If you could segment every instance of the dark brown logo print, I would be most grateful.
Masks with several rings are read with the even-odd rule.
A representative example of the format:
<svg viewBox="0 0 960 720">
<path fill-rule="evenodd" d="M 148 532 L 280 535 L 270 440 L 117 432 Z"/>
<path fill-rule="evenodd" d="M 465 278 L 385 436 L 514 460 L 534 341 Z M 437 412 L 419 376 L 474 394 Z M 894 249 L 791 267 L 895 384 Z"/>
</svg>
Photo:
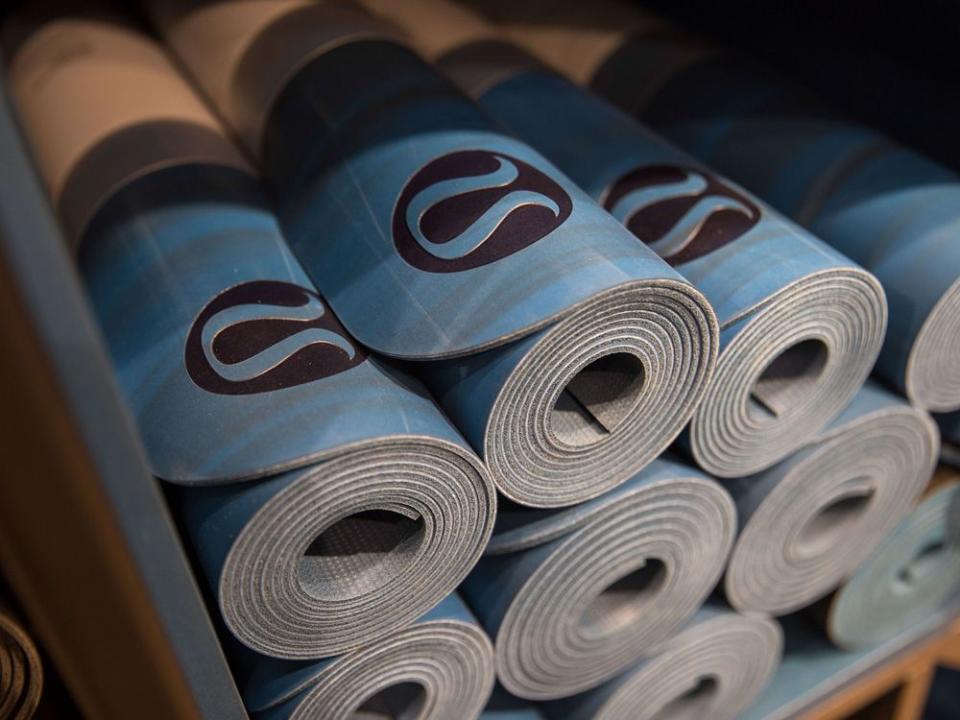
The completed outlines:
<svg viewBox="0 0 960 720">
<path fill-rule="evenodd" d="M 427 272 L 442 273 L 465 271 L 502 259 L 538 241 L 558 228 L 570 216 L 573 201 L 560 185 L 537 168 L 509 155 L 482 150 L 470 150 L 452 153 L 431 161 L 412 177 L 399 197 L 393 216 L 393 234 L 398 253 L 411 265 Z"/>
<path fill-rule="evenodd" d="M 340 373 L 361 363 L 366 358 L 363 350 L 348 339 L 344 328 L 315 292 L 296 285 L 277 281 L 255 281 L 236 286 L 220 293 L 200 312 L 189 332 L 185 348 L 185 363 L 189 375 L 198 386 L 212 393 L 235 395 L 267 392 L 295 386 Z"/>
<path fill-rule="evenodd" d="M 742 236 L 756 225 L 762 212 L 751 199 L 712 176 L 691 168 L 661 165 L 641 168 L 629 172 L 613 184 L 604 201 L 604 207 L 616 217 L 635 235 L 671 265 L 680 265 L 708 254 Z"/>
</svg>

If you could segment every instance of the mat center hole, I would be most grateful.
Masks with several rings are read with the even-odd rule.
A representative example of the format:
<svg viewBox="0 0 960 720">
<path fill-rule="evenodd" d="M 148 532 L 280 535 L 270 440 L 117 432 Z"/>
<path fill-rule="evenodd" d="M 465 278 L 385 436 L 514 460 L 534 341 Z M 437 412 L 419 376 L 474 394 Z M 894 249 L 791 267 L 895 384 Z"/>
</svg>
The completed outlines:
<svg viewBox="0 0 960 720">
<path fill-rule="evenodd" d="M 604 439 L 629 415 L 638 402 L 645 383 L 645 370 L 642 361 L 636 356 L 625 352 L 608 354 L 592 362 L 581 370 L 568 382 L 551 411 L 549 419 L 550 427 L 557 439 L 566 444 L 577 447 L 585 446 Z"/>
<path fill-rule="evenodd" d="M 908 564 L 899 571 L 897 577 L 898 581 L 908 588 L 912 588 L 919 584 L 923 579 L 933 573 L 946 547 L 946 543 L 942 540 L 935 540 L 924 545 Z"/>
<path fill-rule="evenodd" d="M 874 495 L 873 490 L 864 488 L 856 491 L 852 491 L 824 506 L 809 520 L 801 532 L 799 539 L 799 548 L 803 554 L 810 556 L 817 555 L 832 549 L 842 550 L 838 546 L 843 537 L 853 532 L 862 519 Z M 859 478 L 851 484 L 862 484 L 867 478 Z"/>
<path fill-rule="evenodd" d="M 636 621 L 643 612 L 647 603 L 660 592 L 665 582 L 667 575 L 665 564 L 657 558 L 650 558 L 645 564 L 610 584 L 593 599 L 584 612 L 581 621 L 581 628 L 585 633 L 600 637 L 610 636 L 622 630 Z"/>
<path fill-rule="evenodd" d="M 320 600 L 342 600 L 354 598 L 387 585 L 406 570 L 415 557 L 425 537 L 424 524 L 421 516 L 411 517 L 387 510 L 367 510 L 345 517 L 327 528 L 308 546 L 300 560 L 298 571 L 300 584 L 307 593 Z"/>
<path fill-rule="evenodd" d="M 789 347 L 771 361 L 756 380 L 750 394 L 756 416 L 762 419 L 774 420 L 780 417 L 808 397 L 819 381 L 826 365 L 828 354 L 826 345 L 822 341 L 815 339 L 808 339 Z"/>
<path fill-rule="evenodd" d="M 699 720 L 711 717 L 711 709 L 719 689 L 719 680 L 713 675 L 701 675 L 693 686 L 681 695 L 670 701 L 653 716 L 652 720 Z"/>
<path fill-rule="evenodd" d="M 401 682 L 382 689 L 363 702 L 350 716 L 350 720 L 412 720 L 420 714 L 426 702 L 426 692 L 423 686 L 416 682 Z"/>
</svg>

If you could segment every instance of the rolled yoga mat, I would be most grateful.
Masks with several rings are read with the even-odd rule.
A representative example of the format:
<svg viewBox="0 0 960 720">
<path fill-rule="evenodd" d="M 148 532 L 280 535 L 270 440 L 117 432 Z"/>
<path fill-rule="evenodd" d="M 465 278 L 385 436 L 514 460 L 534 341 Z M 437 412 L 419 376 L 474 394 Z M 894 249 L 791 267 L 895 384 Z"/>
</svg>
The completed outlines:
<svg viewBox="0 0 960 720">
<path fill-rule="evenodd" d="M 956 607 L 960 594 L 960 475 L 943 469 L 937 472 L 932 491 L 894 530 L 850 579 L 817 609 L 830 640 L 839 647 L 849 649 L 879 645 L 949 607 Z"/>
<path fill-rule="evenodd" d="M 510 27 L 543 57 L 636 116 L 705 162 L 744 185 L 877 276 L 886 291 L 890 309 L 890 326 L 875 370 L 919 406 L 936 412 L 960 409 L 960 261 L 960 175 L 858 123 L 838 116 L 789 82 L 709 46 L 639 12 L 634 4 L 606 0 L 566 11 L 557 4 L 512 4 L 529 19 L 542 9 L 541 22 L 516 20 Z M 583 27 L 574 30 L 574 13 L 584 21 Z"/>
<path fill-rule="evenodd" d="M 612 106 L 556 74 L 518 48 L 498 39 L 496 29 L 468 10 L 444 0 L 395 3 L 388 0 L 367 0 L 367 4 L 403 26 L 425 57 L 434 60 L 499 122 L 535 147 L 704 293 L 717 313 L 720 324 L 720 357 L 710 386 L 683 440 L 699 466 L 718 477 L 737 477 L 766 469 L 808 441 L 846 406 L 867 377 L 883 340 L 886 306 L 876 278 L 736 186 L 719 177 Z"/>
<path fill-rule="evenodd" d="M 726 492 L 711 479 L 676 462 L 658 459 L 627 483 L 601 497 L 572 508 L 551 511 L 502 508 L 495 533 L 483 558 L 461 587 L 465 599 L 495 642 L 498 678 L 510 693 L 529 700 L 558 698 L 594 687 L 626 669 L 683 625 L 712 591 L 722 572 L 735 534 L 735 510 Z"/>
<path fill-rule="evenodd" d="M 783 615 L 811 604 L 851 576 L 912 508 L 932 475 L 939 449 L 937 428 L 928 415 L 876 386 L 868 383 L 844 412 L 813 443 L 764 473 L 724 483 L 736 502 L 741 529 L 730 558 L 723 587 L 728 601 L 738 611 Z"/>
<path fill-rule="evenodd" d="M 175 494 L 187 534 L 231 631 L 250 648 L 281 657 L 319 657 L 361 646 L 416 619 L 455 588 L 478 559 L 494 525 L 496 492 L 480 462 L 419 383 L 369 354 L 347 334 L 291 254 L 249 168 L 157 45 L 133 28 L 108 19 L 59 18 L 35 31 L 12 59 L 11 88 L 52 197 L 77 241 L 81 269 L 154 473 L 172 483 L 195 486 Z M 285 473 L 257 482 L 236 482 L 286 469 Z"/>
<path fill-rule="evenodd" d="M 552 720 L 654 720 L 734 720 L 753 704 L 772 677 L 779 663 L 782 649 L 782 633 L 776 621 L 760 617 L 746 617 L 715 606 L 704 606 L 684 629 L 661 645 L 656 652 L 620 676 L 595 689 L 572 697 L 544 703 L 544 713 Z"/>
<path fill-rule="evenodd" d="M 484 460 L 498 488 L 510 499 L 533 506 L 563 506 L 594 497 L 630 478 L 675 439 L 703 395 L 715 364 L 718 326 L 704 295 L 650 252 L 536 152 L 499 131 L 487 116 L 395 37 L 396 33 L 358 8 L 344 3 L 283 0 L 247 3 L 158 0 L 152 3 L 156 23 L 178 56 L 261 165 L 292 248 L 347 328 L 362 344 L 387 355 L 422 361 L 418 370 L 449 415 Z"/>
<path fill-rule="evenodd" d="M 43 685 L 43 666 L 37 649 L 31 637 L 22 626 L 18 616 L 0 595 L 0 718 L 7 720 L 29 720 L 33 715 L 40 701 Z"/>
<path fill-rule="evenodd" d="M 246 703 L 256 720 L 343 720 L 363 718 L 416 718 L 420 720 L 474 719 L 480 716 L 494 684 L 493 649 L 489 640 L 456 594 L 452 594 L 411 626 L 393 632 L 377 642 L 339 657 L 311 662 L 296 662 L 259 658 L 239 678 Z"/>
</svg>

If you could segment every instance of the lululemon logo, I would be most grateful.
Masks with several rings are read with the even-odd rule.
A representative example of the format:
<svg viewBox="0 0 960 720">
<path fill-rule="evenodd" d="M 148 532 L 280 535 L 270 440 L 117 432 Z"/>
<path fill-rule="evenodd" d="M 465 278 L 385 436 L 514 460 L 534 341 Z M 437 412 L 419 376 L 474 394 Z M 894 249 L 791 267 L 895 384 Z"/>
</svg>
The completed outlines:
<svg viewBox="0 0 960 720">
<path fill-rule="evenodd" d="M 293 284 L 275 281 L 254 281 L 225 290 L 214 298 L 199 314 L 188 335 L 185 350 L 186 369 L 195 383 L 209 392 L 234 395 L 273 391 L 306 383 L 336 374 L 359 364 L 366 358 L 364 352 L 347 337 L 344 329 L 315 292 Z"/>
<path fill-rule="evenodd" d="M 680 265 L 708 254 L 744 235 L 759 222 L 761 211 L 751 199 L 717 179 L 698 170 L 676 166 L 649 166 L 631 171 L 615 182 L 605 197 L 604 207 L 616 217 L 635 235 L 671 265 Z"/>
<path fill-rule="evenodd" d="M 422 270 L 439 273 L 456 272 L 475 268 L 509 256 L 545 237 L 561 225 L 571 215 L 572 203 L 570 197 L 558 183 L 536 168 L 509 155 L 482 150 L 470 150 L 448 154 L 429 163 L 412 177 L 399 197 L 393 218 L 393 233 L 398 253 L 411 265 Z"/>
</svg>

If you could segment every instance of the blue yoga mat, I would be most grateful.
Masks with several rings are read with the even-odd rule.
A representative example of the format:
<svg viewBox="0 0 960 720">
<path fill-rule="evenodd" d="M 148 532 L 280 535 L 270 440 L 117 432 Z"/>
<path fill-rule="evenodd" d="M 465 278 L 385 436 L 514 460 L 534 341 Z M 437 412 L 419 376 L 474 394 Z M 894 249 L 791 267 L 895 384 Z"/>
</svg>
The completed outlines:
<svg viewBox="0 0 960 720">
<path fill-rule="evenodd" d="M 656 651 L 620 676 L 591 691 L 543 704 L 545 715 L 552 720 L 652 720 L 656 718 L 709 718 L 713 720 L 734 720 L 753 704 L 772 678 L 780 661 L 782 634 L 777 622 L 766 618 L 741 616 L 717 605 L 708 605 L 697 613 L 683 630 L 661 645 Z"/>
<path fill-rule="evenodd" d="M 848 579 L 911 510 L 931 477 L 940 450 L 936 428 L 927 414 L 869 382 L 844 412 L 817 439 L 780 464 L 755 476 L 725 482 L 736 503 L 741 530 L 730 558 L 723 587 L 730 604 L 738 610 L 783 615 L 811 604 Z"/>
<path fill-rule="evenodd" d="M 931 616 L 878 647 L 854 650 L 840 650 L 831 643 L 816 624 L 802 614 L 788 616 L 780 620 L 784 635 L 784 651 L 780 666 L 766 689 L 754 705 L 742 716 L 743 720 L 786 720 L 800 716 L 848 685 L 866 676 L 874 669 L 920 642 L 940 632 L 955 613 L 955 609 L 950 613 L 942 613 Z"/>
<path fill-rule="evenodd" d="M 943 469 L 943 481 L 934 485 L 928 496 L 904 519 L 848 581 L 817 610 L 830 640 L 839 647 L 850 649 L 875 646 L 892 639 L 905 630 L 956 605 L 960 594 L 960 476 Z"/>
<path fill-rule="evenodd" d="M 319 657 L 358 647 L 417 618 L 453 590 L 479 557 L 492 530 L 497 495 L 485 469 L 418 380 L 373 356 L 350 336 L 288 248 L 267 200 L 244 160 L 156 43 L 132 26 L 107 19 L 62 18 L 34 30 L 10 64 L 13 94 L 30 140 L 47 184 L 67 218 L 88 218 L 76 228 L 79 266 L 154 474 L 185 489 L 171 494 L 189 543 L 230 630 L 246 645 L 261 652 L 286 657 Z M 68 203 L 72 187 L 84 189 L 83 202 Z"/>
<path fill-rule="evenodd" d="M 534 149 L 502 132 L 478 107 L 395 38 L 396 33 L 357 8 L 338 3 L 316 4 L 212 2 L 199 10 L 177 0 L 150 2 L 158 30 L 261 167 L 291 247 L 350 333 L 373 351 L 418 362 L 417 371 L 484 461 L 502 494 L 527 505 L 554 508 L 594 497 L 629 479 L 674 440 L 702 397 L 715 365 L 718 327 L 705 296 L 631 235 Z"/>
<path fill-rule="evenodd" d="M 956 467 L 960 467 L 960 412 L 936 416 L 937 421 L 939 426 L 943 443 L 942 452 L 942 457 L 944 461 Z"/>
<path fill-rule="evenodd" d="M 886 308 L 877 279 L 737 186 L 715 174 L 598 97 L 580 89 L 517 48 L 504 42 L 480 17 L 442 0 L 400 4 L 367 0 L 404 26 L 415 44 L 473 96 L 492 117 L 540 151 L 631 230 L 638 240 L 658 253 L 703 292 L 716 310 L 721 329 L 720 355 L 715 376 L 683 440 L 700 467 L 719 477 L 737 477 L 767 468 L 803 444 L 844 408 L 867 376 L 882 342 Z"/>
<path fill-rule="evenodd" d="M 510 695 L 501 686 L 497 685 L 483 712 L 480 716 L 480 720 L 544 720 L 544 716 L 540 713 L 538 706 Z"/>
</svg>

